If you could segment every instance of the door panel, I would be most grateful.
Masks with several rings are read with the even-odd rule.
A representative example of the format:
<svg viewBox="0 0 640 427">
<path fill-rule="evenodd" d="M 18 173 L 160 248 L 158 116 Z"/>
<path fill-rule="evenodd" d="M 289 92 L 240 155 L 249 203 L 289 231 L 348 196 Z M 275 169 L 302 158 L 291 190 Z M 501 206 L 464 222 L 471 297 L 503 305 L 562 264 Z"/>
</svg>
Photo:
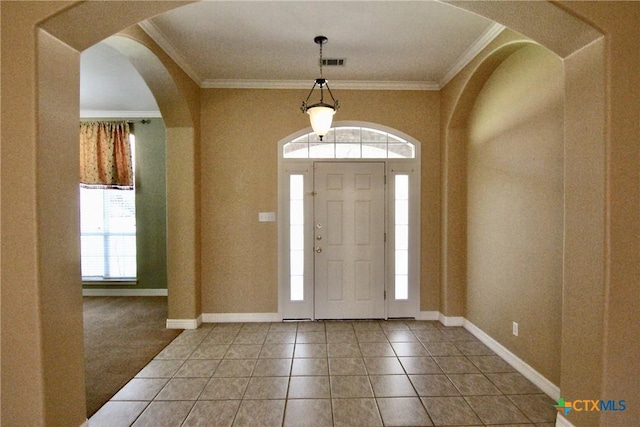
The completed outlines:
<svg viewBox="0 0 640 427">
<path fill-rule="evenodd" d="M 385 318 L 384 296 L 385 260 L 384 226 L 385 222 L 385 205 L 384 162 L 360 162 L 356 163 L 338 162 L 315 162 L 314 167 L 314 212 L 315 272 L 314 276 L 315 296 L 315 319 Z"/>
</svg>

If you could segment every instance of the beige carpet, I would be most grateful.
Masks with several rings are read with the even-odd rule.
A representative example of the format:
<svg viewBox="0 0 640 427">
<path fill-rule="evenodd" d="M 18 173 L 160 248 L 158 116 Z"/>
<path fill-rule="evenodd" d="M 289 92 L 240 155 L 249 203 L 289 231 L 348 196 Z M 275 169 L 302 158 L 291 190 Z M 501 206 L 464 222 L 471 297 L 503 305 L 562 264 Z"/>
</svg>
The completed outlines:
<svg viewBox="0 0 640 427">
<path fill-rule="evenodd" d="M 84 297 L 84 327 L 87 417 L 91 416 L 182 331 L 166 329 L 167 297 Z"/>
</svg>

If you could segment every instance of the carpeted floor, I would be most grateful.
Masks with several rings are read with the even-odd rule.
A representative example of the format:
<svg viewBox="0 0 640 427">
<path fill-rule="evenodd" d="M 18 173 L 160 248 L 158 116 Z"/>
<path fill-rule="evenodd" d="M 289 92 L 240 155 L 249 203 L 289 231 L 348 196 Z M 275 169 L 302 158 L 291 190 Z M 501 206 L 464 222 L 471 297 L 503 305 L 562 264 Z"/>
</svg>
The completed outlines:
<svg viewBox="0 0 640 427">
<path fill-rule="evenodd" d="M 84 326 L 87 418 L 92 415 L 145 366 L 154 357 L 182 331 L 166 329 L 167 297 L 84 297 Z"/>
</svg>

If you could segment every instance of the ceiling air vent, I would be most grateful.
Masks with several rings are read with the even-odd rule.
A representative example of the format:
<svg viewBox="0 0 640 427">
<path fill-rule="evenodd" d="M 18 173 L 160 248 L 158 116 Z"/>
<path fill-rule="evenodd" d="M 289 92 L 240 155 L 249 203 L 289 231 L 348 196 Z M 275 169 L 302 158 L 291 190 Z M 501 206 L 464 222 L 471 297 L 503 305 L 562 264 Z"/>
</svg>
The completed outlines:
<svg viewBox="0 0 640 427">
<path fill-rule="evenodd" d="M 325 66 L 344 66 L 346 61 L 344 58 L 337 59 L 335 58 L 329 58 L 327 59 L 322 59 L 322 65 Z"/>
</svg>

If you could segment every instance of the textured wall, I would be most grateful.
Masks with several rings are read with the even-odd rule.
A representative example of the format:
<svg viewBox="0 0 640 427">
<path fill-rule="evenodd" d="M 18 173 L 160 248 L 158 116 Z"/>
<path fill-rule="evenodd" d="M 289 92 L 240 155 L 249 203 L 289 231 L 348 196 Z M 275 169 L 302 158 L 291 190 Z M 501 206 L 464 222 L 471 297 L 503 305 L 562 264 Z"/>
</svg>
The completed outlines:
<svg viewBox="0 0 640 427">
<path fill-rule="evenodd" d="M 277 142 L 288 135 L 308 127 L 308 117 L 299 111 L 298 106 L 307 94 L 305 90 L 245 90 L 211 89 L 202 91 L 202 183 L 202 267 L 203 313 L 278 312 L 277 261 L 277 223 L 257 223 L 258 211 L 277 211 Z M 358 120 L 377 123 L 393 128 L 412 136 L 422 142 L 422 226 L 422 310 L 437 310 L 439 279 L 439 176 L 439 94 L 435 92 L 415 91 L 341 91 L 334 93 L 343 105 L 335 120 Z"/>
<path fill-rule="evenodd" d="M 556 384 L 560 382 L 560 354 L 562 299 L 563 191 L 563 68 L 559 58 L 539 45 L 530 45 L 509 56 L 493 73 L 480 92 L 469 117 L 467 159 L 467 316 L 469 320 Z M 519 337 L 512 335 L 512 321 L 519 323 Z"/>
</svg>

